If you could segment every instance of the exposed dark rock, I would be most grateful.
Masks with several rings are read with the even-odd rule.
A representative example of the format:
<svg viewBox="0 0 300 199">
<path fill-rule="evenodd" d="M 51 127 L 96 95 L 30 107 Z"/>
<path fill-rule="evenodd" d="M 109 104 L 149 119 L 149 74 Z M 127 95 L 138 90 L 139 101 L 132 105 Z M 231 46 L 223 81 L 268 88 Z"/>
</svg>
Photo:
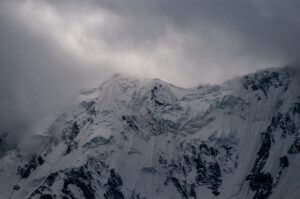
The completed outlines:
<svg viewBox="0 0 300 199">
<path fill-rule="evenodd" d="M 275 129 L 280 128 L 282 131 L 282 137 L 286 137 L 287 133 L 288 135 L 292 135 L 295 134 L 296 130 L 296 126 L 294 122 L 290 116 L 289 112 L 285 113 L 281 113 L 280 111 L 277 115 L 272 117 L 271 123 L 268 127 L 267 131 L 270 132 L 274 131 Z"/>
<path fill-rule="evenodd" d="M 85 164 L 77 168 L 67 169 L 54 172 L 48 175 L 44 181 L 41 186 L 40 186 L 32 193 L 28 199 L 31 199 L 41 197 L 45 195 L 51 195 L 55 199 L 61 198 L 72 199 L 77 198 L 72 191 L 69 186 L 72 185 L 76 187 L 81 190 L 84 199 L 92 199 L 96 198 L 95 191 L 95 184 L 104 185 L 104 183 L 100 182 L 101 177 L 102 173 L 106 173 L 108 166 L 103 162 L 106 157 L 102 157 L 100 161 L 98 157 L 89 157 Z M 56 181 L 62 179 L 64 184 L 62 184 L 60 196 L 58 197 L 52 194 L 53 190 L 52 191 L 53 186 Z"/>
<path fill-rule="evenodd" d="M 179 126 L 172 121 L 164 119 L 160 119 L 156 118 L 152 113 L 150 114 L 149 114 L 151 118 L 152 119 L 148 120 L 148 126 L 149 126 L 152 133 L 152 134 L 156 136 L 164 134 L 169 133 L 169 132 L 174 133 L 176 128 Z"/>
<path fill-rule="evenodd" d="M 274 186 L 277 186 L 278 183 L 284 169 L 286 169 L 289 165 L 289 161 L 287 156 L 285 155 L 279 158 L 280 162 L 279 160 L 280 165 L 280 169 L 277 176 L 276 181 L 274 184 Z"/>
<path fill-rule="evenodd" d="M 87 170 L 85 166 L 81 166 L 81 167 L 68 170 L 65 171 L 65 177 L 63 186 L 62 191 L 63 194 L 72 198 L 72 199 L 75 198 L 72 193 L 68 186 L 70 185 L 74 185 L 78 187 L 82 192 L 85 199 L 95 199 L 95 192 L 92 185 L 92 178 L 93 180 L 91 173 Z"/>
<path fill-rule="evenodd" d="M 144 197 L 142 197 L 140 193 L 138 193 L 134 190 L 132 190 L 129 197 L 127 198 L 130 199 L 147 199 Z"/>
<path fill-rule="evenodd" d="M 71 127 L 68 127 L 64 130 L 63 135 L 62 137 L 64 141 L 67 146 L 67 148 L 65 154 L 66 155 L 70 153 L 74 150 L 78 148 L 78 143 L 75 141 L 74 141 L 76 137 L 80 132 L 80 129 L 76 121 L 74 121 Z"/>
<path fill-rule="evenodd" d="M 37 160 L 40 165 L 42 165 L 44 163 L 44 159 L 40 156 L 38 156 Z"/>
<path fill-rule="evenodd" d="M 285 155 L 286 156 L 282 156 L 280 159 L 280 167 L 283 169 L 289 166 L 289 161 L 287 156 Z"/>
<path fill-rule="evenodd" d="M 81 102 L 80 105 L 81 106 L 87 110 L 88 111 L 91 109 L 96 102 L 93 100 L 91 101 L 87 101 L 89 102 L 85 101 Z"/>
<path fill-rule="evenodd" d="M 249 179 L 249 186 L 252 191 L 255 191 L 254 199 L 265 199 L 269 197 L 272 192 L 273 184 L 273 179 L 271 174 L 269 173 L 264 173 L 259 172 L 251 174 L 247 178 L 248 181 Z"/>
<path fill-rule="evenodd" d="M 66 150 L 65 155 L 70 154 L 70 153 L 78 148 L 78 142 L 74 141 L 72 142 L 67 145 L 67 149 Z"/>
<path fill-rule="evenodd" d="M 131 129 L 137 132 L 139 129 L 136 123 L 137 119 L 135 115 L 130 115 L 132 116 L 127 115 L 123 115 L 122 118 L 122 120 L 126 122 L 127 126 Z"/>
<path fill-rule="evenodd" d="M 20 174 L 21 178 L 28 178 L 32 171 L 36 169 L 38 166 L 43 164 L 44 162 L 43 158 L 40 156 L 36 157 L 38 156 L 32 156 L 28 163 L 23 166 L 24 167 L 19 166 L 18 169 L 18 173 Z"/>
<path fill-rule="evenodd" d="M 222 171 L 218 161 L 219 161 L 220 151 L 221 149 L 222 154 L 226 153 L 224 164 L 229 164 L 235 165 L 234 150 L 230 143 L 234 143 L 233 141 L 229 142 L 225 142 L 224 140 L 219 143 L 217 138 L 211 141 L 210 144 L 203 142 L 193 142 L 185 144 L 180 144 L 179 153 L 181 153 L 177 159 L 173 159 L 169 162 L 162 156 L 159 157 L 159 162 L 162 167 L 166 172 L 167 176 L 165 183 L 166 185 L 170 182 L 175 186 L 177 190 L 183 198 L 188 198 L 192 197 L 196 198 L 196 194 L 195 190 L 197 186 L 204 186 L 211 190 L 214 195 L 216 196 L 220 194 L 219 189 L 222 183 Z M 196 175 L 194 179 L 188 177 L 191 172 L 196 172 Z M 214 142 L 217 146 L 211 146 Z M 177 178 L 178 175 L 184 178 Z M 226 165 L 226 167 L 231 167 L 228 165 Z M 189 182 L 186 180 L 189 179 Z"/>
<path fill-rule="evenodd" d="M 58 173 L 59 172 L 54 172 L 52 173 L 46 178 L 45 183 L 47 186 L 51 187 L 55 181 L 56 177 L 57 179 Z"/>
<path fill-rule="evenodd" d="M 272 132 L 275 128 L 274 125 L 278 125 L 273 117 L 271 124 L 270 124 L 265 132 L 261 133 L 261 136 L 262 142 L 258 152 L 257 151 L 257 156 L 253 166 L 251 170 L 251 172 L 246 178 L 249 182 L 249 186 L 251 190 L 255 192 L 255 194 L 254 199 L 264 199 L 268 197 L 272 192 L 273 183 L 273 179 L 270 173 L 266 173 L 262 172 L 263 168 L 264 167 L 269 156 L 269 154 L 272 144 Z"/>
<path fill-rule="evenodd" d="M 80 129 L 76 121 L 74 122 L 73 123 L 71 127 L 66 127 L 68 128 L 64 130 L 63 134 L 63 138 L 65 141 L 65 142 L 69 143 L 73 141 L 80 132 Z"/>
<path fill-rule="evenodd" d="M 266 162 L 268 157 L 269 157 L 269 152 L 272 144 L 271 137 L 271 133 L 267 131 L 268 132 L 263 132 L 261 135 L 262 139 L 262 143 L 257 154 L 257 158 L 256 159 L 253 168 L 252 166 L 252 171 L 251 171 L 253 174 L 258 173 L 262 170 L 265 165 Z"/>
<path fill-rule="evenodd" d="M 248 76 L 244 76 L 244 81 L 243 85 L 246 90 L 252 89 L 250 90 L 254 91 L 258 91 L 259 90 L 263 92 L 265 96 L 268 96 L 268 92 L 271 87 L 277 88 L 280 87 L 284 86 L 284 83 L 280 77 L 278 72 L 274 72 L 264 71 L 263 72 L 254 74 L 255 75 Z"/>
<path fill-rule="evenodd" d="M 40 198 L 41 199 L 54 199 L 54 197 L 52 195 L 48 194 L 43 194 L 45 195 L 41 195 Z"/>
<path fill-rule="evenodd" d="M 284 138 L 288 135 L 294 135 L 296 132 L 296 126 L 294 122 L 290 116 L 289 112 L 285 113 L 279 112 L 276 116 L 272 117 L 270 124 L 265 131 L 261 133 L 261 144 L 259 149 L 253 166 L 250 173 L 246 178 L 249 182 L 250 189 L 256 193 L 254 198 L 261 199 L 267 198 L 272 192 L 273 187 L 276 185 L 282 173 L 283 169 L 289 166 L 288 156 L 283 156 L 279 159 L 280 163 L 280 170 L 278 174 L 275 182 L 273 184 L 273 178 L 271 174 L 267 172 L 263 171 L 263 170 L 268 159 L 271 148 L 274 141 L 274 132 L 278 129 L 282 130 L 282 137 Z M 300 142 L 296 138 L 294 142 L 288 151 L 289 155 L 290 154 L 298 153 L 300 149 Z"/>
<path fill-rule="evenodd" d="M 188 192 L 187 185 L 185 181 L 183 181 L 182 180 L 183 186 L 177 178 L 173 177 L 171 177 L 170 180 L 173 184 L 179 193 L 181 194 L 182 198 L 183 199 L 188 199 L 188 194 L 189 196 Z"/>
<path fill-rule="evenodd" d="M 50 190 L 49 186 L 47 186 L 44 182 L 44 184 L 40 186 L 33 192 L 31 194 L 28 199 L 38 198 L 35 196 L 38 196 L 40 198 L 46 197 L 50 197 L 50 196 L 55 199 L 56 197 L 50 194 L 49 195 Z"/>
<path fill-rule="evenodd" d="M 300 152 L 300 138 L 298 137 L 296 137 L 293 143 L 290 147 L 288 151 L 289 154 L 296 154 Z"/>
<path fill-rule="evenodd" d="M 88 101 L 84 101 L 79 105 L 85 108 L 88 114 L 93 115 L 97 115 L 97 113 L 96 109 L 94 105 L 96 102 L 94 100 L 87 102 Z"/>
<path fill-rule="evenodd" d="M 300 114 L 300 103 L 295 103 L 293 107 L 292 108 L 292 112 L 295 114 Z"/>
<path fill-rule="evenodd" d="M 195 186 L 196 188 L 195 184 L 192 184 L 191 187 L 189 195 L 191 198 L 197 199 L 197 196 L 195 190 Z"/>
<path fill-rule="evenodd" d="M 88 109 L 87 113 L 91 115 L 97 115 L 97 112 L 95 107 L 92 107 Z"/>
<path fill-rule="evenodd" d="M 106 138 L 99 136 L 97 137 L 95 137 L 90 140 L 90 141 L 83 145 L 83 148 L 93 148 L 97 147 L 101 145 L 106 145 L 111 144 L 113 143 L 114 137 L 112 136 L 108 137 L 110 138 Z"/>
<path fill-rule="evenodd" d="M 155 105 L 161 106 L 165 104 L 165 103 L 158 100 L 156 94 L 157 96 L 157 93 L 162 86 L 163 85 L 157 85 L 159 86 L 154 86 L 152 90 L 150 91 L 151 93 L 151 100 L 153 100 Z"/>
<path fill-rule="evenodd" d="M 108 179 L 106 185 L 105 183 L 106 191 L 103 196 L 104 196 L 105 199 L 123 199 L 125 198 L 121 190 L 123 183 L 121 178 L 119 174 L 113 169 L 111 169 L 110 172 L 110 177 Z"/>
<path fill-rule="evenodd" d="M 20 189 L 20 186 L 18 185 L 14 185 L 13 188 L 13 190 L 17 190 L 16 191 Z"/>
</svg>

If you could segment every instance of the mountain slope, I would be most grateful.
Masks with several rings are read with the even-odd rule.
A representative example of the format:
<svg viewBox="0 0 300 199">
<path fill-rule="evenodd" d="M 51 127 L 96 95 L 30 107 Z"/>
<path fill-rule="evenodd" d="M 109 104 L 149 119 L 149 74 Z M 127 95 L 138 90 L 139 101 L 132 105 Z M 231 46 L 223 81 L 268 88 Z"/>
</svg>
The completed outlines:
<svg viewBox="0 0 300 199">
<path fill-rule="evenodd" d="M 59 116 L 42 137 L 44 149 L 36 154 L 26 154 L 19 150 L 10 151 L 0 159 L 0 178 L 2 186 L 0 188 L 0 198 L 62 198 L 66 199 L 83 198 L 103 198 L 107 199 L 126 198 L 134 199 L 147 198 L 255 198 L 259 199 L 270 198 L 283 198 L 296 199 L 300 194 L 299 170 L 300 166 L 300 118 L 300 94 L 297 78 L 289 68 L 274 68 L 236 78 L 219 85 L 203 85 L 196 88 L 187 89 L 179 88 L 157 79 L 148 80 L 115 75 L 98 88 L 81 91 L 76 104 L 69 110 Z"/>
</svg>

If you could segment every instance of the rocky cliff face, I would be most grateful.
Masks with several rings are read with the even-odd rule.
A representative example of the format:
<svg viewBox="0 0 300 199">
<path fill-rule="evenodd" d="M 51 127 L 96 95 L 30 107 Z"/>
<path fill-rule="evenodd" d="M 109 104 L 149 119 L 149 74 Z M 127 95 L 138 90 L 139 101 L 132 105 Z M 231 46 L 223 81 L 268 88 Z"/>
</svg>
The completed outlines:
<svg viewBox="0 0 300 199">
<path fill-rule="evenodd" d="M 159 80 L 144 80 L 116 75 L 102 84 L 99 88 L 82 91 L 78 97 L 78 103 L 58 117 L 43 136 L 44 150 L 34 154 L 27 154 L 19 150 L 11 150 L 1 157 L 0 168 L 0 198 L 57 199 L 103 198 L 108 199 L 140 199 L 144 198 L 183 199 L 195 198 L 250 199 L 280 198 L 297 199 L 300 194 L 300 129 L 300 93 L 297 78 L 286 68 L 264 70 L 230 80 L 221 85 L 205 85 L 189 89 L 179 88 Z"/>
</svg>

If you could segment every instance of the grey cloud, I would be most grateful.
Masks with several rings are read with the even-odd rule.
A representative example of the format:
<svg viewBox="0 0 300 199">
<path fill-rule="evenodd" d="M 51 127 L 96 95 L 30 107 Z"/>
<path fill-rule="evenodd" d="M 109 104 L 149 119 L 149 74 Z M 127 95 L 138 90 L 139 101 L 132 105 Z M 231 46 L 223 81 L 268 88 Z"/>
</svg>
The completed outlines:
<svg viewBox="0 0 300 199">
<path fill-rule="evenodd" d="M 88 1 L 82 7 L 95 10 L 103 9 L 120 16 L 123 20 L 121 24 L 115 24 L 119 27 L 113 26 L 104 30 L 100 30 L 102 34 L 96 31 L 93 36 L 101 35 L 101 39 L 117 49 L 136 48 L 140 50 L 147 50 L 150 54 L 157 45 L 164 43 L 172 49 L 177 44 L 165 43 L 169 36 L 167 29 L 172 26 L 172 32 L 177 32 L 187 37 L 180 43 L 183 53 L 179 55 L 188 71 L 193 71 L 188 76 L 198 72 L 200 82 L 209 81 L 200 75 L 206 71 L 208 67 L 213 68 L 209 79 L 219 82 L 234 75 L 251 71 L 264 67 L 277 66 L 297 61 L 300 48 L 300 27 L 300 18 L 298 13 L 300 2 L 296 0 L 287 1 L 275 0 L 260 1 L 260 0 L 243 1 L 231 0 L 226 1 L 210 0 L 192 0 L 188 1 L 174 0 L 156 0 L 148 1 L 132 0 L 128 1 L 112 0 L 100 0 L 98 1 Z M 71 3 L 57 3 L 57 1 L 47 1 L 59 10 L 70 10 L 70 4 L 78 6 L 78 1 L 71 1 Z M 184 72 L 183 67 L 172 65 L 172 69 Z M 222 74 L 216 75 L 214 70 Z"/>
<path fill-rule="evenodd" d="M 249 1 L 227 0 L 191 0 L 187 1 L 179 0 L 91 0 L 87 1 L 75 0 L 66 1 L 56 0 L 31 0 L 25 1 L 19 0 L 7 1 L 0 2 L 0 107 L 2 113 L 0 117 L 0 131 L 20 127 L 18 131 L 22 131 L 32 121 L 60 106 L 68 103 L 72 96 L 82 87 L 96 86 L 114 72 L 141 72 L 146 71 L 144 75 L 152 77 L 156 76 L 170 82 L 183 86 L 191 86 L 201 83 L 218 83 L 234 76 L 270 66 L 279 66 L 291 63 L 299 62 L 300 42 L 300 18 L 298 12 L 300 5 L 298 0 L 283 1 L 279 0 L 253 0 Z M 1 4 L 15 2 L 18 7 L 28 1 L 35 5 L 44 3 L 56 12 L 58 20 L 65 22 L 72 21 L 84 23 L 81 19 L 85 14 L 98 13 L 105 13 L 106 17 L 101 25 L 83 26 L 82 34 L 89 42 L 83 44 L 83 51 L 93 51 L 90 44 L 99 49 L 99 57 L 104 56 L 103 60 L 92 62 L 82 59 L 75 54 L 62 49 L 59 45 L 59 41 L 54 41 L 50 34 L 52 26 L 35 27 L 39 31 L 33 30 L 17 17 L 17 11 L 1 5 Z M 137 59 L 137 67 L 141 66 L 137 69 L 132 66 L 129 59 Z M 128 64 L 125 68 L 119 66 Z M 33 23 L 38 19 L 32 18 Z"/>
<path fill-rule="evenodd" d="M 42 35 L 35 34 L 17 22 L 8 10 L 4 10 L 0 8 L 0 103 L 0 135 L 6 132 L 11 132 L 11 142 L 16 142 L 29 132 L 32 124 L 49 114 L 53 114 L 57 110 L 68 103 L 81 87 L 87 87 L 103 81 L 105 75 L 113 73 L 105 70 L 102 74 L 97 71 L 91 75 L 91 71 L 84 70 L 85 64 L 75 57 L 63 51 Z M 93 83 L 88 79 L 90 75 L 94 79 Z"/>
</svg>

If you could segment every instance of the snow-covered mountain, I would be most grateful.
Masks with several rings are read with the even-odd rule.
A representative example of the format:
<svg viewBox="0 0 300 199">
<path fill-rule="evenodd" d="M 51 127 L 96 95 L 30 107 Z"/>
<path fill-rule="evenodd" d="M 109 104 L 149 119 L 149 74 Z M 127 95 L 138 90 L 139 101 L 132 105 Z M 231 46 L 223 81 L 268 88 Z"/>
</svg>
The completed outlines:
<svg viewBox="0 0 300 199">
<path fill-rule="evenodd" d="M 6 151 L 0 162 L 0 199 L 94 199 L 98 198 L 111 199 L 181 199 L 195 198 L 246 199 L 250 198 L 259 199 L 269 198 L 276 199 L 298 199 L 300 195 L 300 95 L 298 79 L 290 68 L 272 68 L 229 80 L 220 85 L 204 85 L 189 89 L 180 88 L 157 79 L 144 79 L 115 75 L 96 89 L 82 90 L 72 108 L 60 115 L 44 134 L 39 134 L 38 138 L 43 145 L 43 149 L 37 153 L 29 154 L 17 149 Z M 3 144 L 0 139 L 0 149 Z"/>
</svg>

